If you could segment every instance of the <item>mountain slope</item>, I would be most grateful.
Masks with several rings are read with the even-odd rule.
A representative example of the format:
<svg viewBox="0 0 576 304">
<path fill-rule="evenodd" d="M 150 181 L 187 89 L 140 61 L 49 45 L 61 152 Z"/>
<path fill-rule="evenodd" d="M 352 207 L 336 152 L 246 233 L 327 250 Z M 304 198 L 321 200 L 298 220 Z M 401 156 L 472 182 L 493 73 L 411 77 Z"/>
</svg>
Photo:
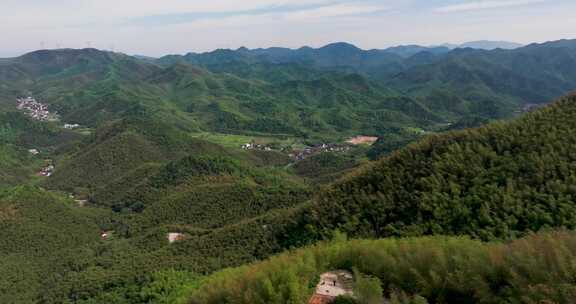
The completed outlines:
<svg viewBox="0 0 576 304">
<path fill-rule="evenodd" d="M 362 50 L 346 44 L 334 44 L 308 54 L 320 65 L 311 67 L 304 61 L 284 63 L 280 60 L 271 62 L 267 61 L 236 59 L 257 56 L 246 51 L 217 51 L 212 54 L 197 55 L 207 61 L 198 67 L 190 65 L 194 60 L 173 60 L 174 64 L 164 67 L 128 56 L 91 49 L 40 51 L 4 61 L 0 66 L 0 75 L 4 75 L 5 81 L 0 89 L 0 103 L 8 107 L 14 105 L 17 96 L 32 94 L 48 106 L 51 111 L 60 114 L 62 122 L 75 123 L 94 128 L 113 120 L 122 119 L 143 108 L 165 121 L 171 121 L 180 128 L 196 131 L 214 131 L 218 132 L 323 138 L 345 137 L 364 133 L 375 134 L 396 126 L 425 128 L 445 121 L 444 117 L 431 112 L 416 99 L 398 99 L 402 95 L 360 75 L 345 72 L 323 71 L 322 67 L 342 64 L 348 59 L 339 56 L 353 56 L 358 64 L 369 67 L 384 54 L 365 55 Z"/>
<path fill-rule="evenodd" d="M 477 41 L 472 41 L 464 43 L 459 45 L 458 48 L 471 48 L 488 50 L 499 49 L 514 49 L 522 47 L 523 45 L 518 43 L 505 41 L 496 41 L 481 40 Z"/>
<path fill-rule="evenodd" d="M 354 236 L 375 237 L 439 234 L 448 235 L 468 235 L 485 240 L 514 238 L 528 231 L 536 231 L 549 227 L 576 227 L 574 196 L 576 189 L 572 186 L 576 178 L 575 172 L 576 126 L 573 119 L 576 115 L 576 95 L 562 99 L 550 106 L 509 123 L 495 123 L 481 128 L 428 137 L 418 143 L 396 152 L 338 182 L 317 196 L 316 202 L 305 221 L 313 231 L 321 235 L 337 228 Z"/>
<path fill-rule="evenodd" d="M 234 74 L 238 76 L 275 82 L 281 80 L 309 79 L 310 73 L 301 66 L 326 72 L 358 73 L 421 102 L 436 114 L 455 121 L 463 117 L 472 116 L 494 119 L 511 117 L 534 104 L 541 104 L 564 95 L 576 89 L 576 76 L 573 71 L 576 64 L 574 40 L 562 40 L 539 44 L 534 44 L 523 47 L 499 42 L 484 41 L 474 42 L 452 50 L 445 48 L 432 48 L 409 45 L 380 50 L 363 50 L 346 43 L 335 43 L 319 48 L 282 49 L 276 48 L 251 50 L 244 48 L 236 50 L 221 50 L 199 54 L 190 53 L 184 56 L 173 55 L 160 58 L 157 62 L 161 65 L 187 62 L 214 71 Z M 264 66 L 270 73 L 263 71 Z"/>
<path fill-rule="evenodd" d="M 334 303 L 402 303 L 406 304 L 429 303 L 459 304 L 464 303 L 570 303 L 576 287 L 570 278 L 574 275 L 574 268 L 569 265 L 576 255 L 575 232 L 562 231 L 551 233 L 541 233 L 508 243 L 484 243 L 463 238 L 437 237 L 348 241 L 340 239 L 276 256 L 265 261 L 237 268 L 223 270 L 179 289 L 189 296 L 189 303 L 200 304 L 244 303 L 249 304 L 280 303 L 306 303 L 313 295 L 317 286 L 325 290 L 327 284 L 321 285 L 320 275 L 338 270 L 346 270 L 353 275 L 352 281 L 343 280 L 354 293 L 355 299 L 342 299 Z"/>
<path fill-rule="evenodd" d="M 19 187 L 11 189 L 0 191 L 0 253 L 0 271 L 4 274 L 0 284 L 0 303 L 36 303 L 40 297 L 40 291 L 46 282 L 46 278 L 55 274 L 54 261 L 73 255 L 74 251 L 87 244 L 98 241 L 99 237 L 99 231 L 96 218 L 100 215 L 98 211 L 93 213 L 75 208 L 72 201 L 57 194 L 51 193 L 30 187 Z"/>
<path fill-rule="evenodd" d="M 426 104 L 433 109 L 434 96 L 440 92 L 450 94 L 471 102 L 475 110 L 470 112 L 498 118 L 508 116 L 515 110 L 521 110 L 526 104 L 540 104 L 568 93 L 576 88 L 576 52 L 576 40 L 564 40 L 540 44 L 535 44 L 512 50 L 499 50 L 489 51 L 465 49 L 456 50 L 446 55 L 442 59 L 428 65 L 415 66 L 385 81 L 388 85 L 413 95 L 422 96 L 427 100 Z"/>
<path fill-rule="evenodd" d="M 271 64 L 290 64 L 303 65 L 317 69 L 326 70 L 361 73 L 369 75 L 390 75 L 403 70 L 410 64 L 410 57 L 423 53 L 431 54 L 426 62 L 433 61 L 449 50 L 445 48 L 429 48 L 417 46 L 404 46 L 380 50 L 363 50 L 349 43 L 337 42 L 318 48 L 303 47 L 298 49 L 277 48 L 259 49 L 218 50 L 201 54 L 190 53 L 183 56 L 175 55 L 164 56 L 156 61 L 165 66 L 185 62 L 205 67 L 211 70 L 217 70 L 231 72 L 238 72 L 236 66 L 242 65 Z M 231 70 L 228 66 L 232 66 Z"/>
<path fill-rule="evenodd" d="M 75 188 L 83 188 L 92 191 L 96 191 L 119 178 L 141 168 L 155 164 L 160 164 L 183 157 L 190 154 L 210 154 L 217 155 L 226 153 L 222 148 L 214 144 L 192 138 L 188 133 L 174 125 L 161 120 L 145 110 L 100 128 L 86 141 L 74 151 L 63 156 L 56 162 L 58 167 L 53 177 L 46 182 L 49 187 L 73 192 Z"/>
</svg>

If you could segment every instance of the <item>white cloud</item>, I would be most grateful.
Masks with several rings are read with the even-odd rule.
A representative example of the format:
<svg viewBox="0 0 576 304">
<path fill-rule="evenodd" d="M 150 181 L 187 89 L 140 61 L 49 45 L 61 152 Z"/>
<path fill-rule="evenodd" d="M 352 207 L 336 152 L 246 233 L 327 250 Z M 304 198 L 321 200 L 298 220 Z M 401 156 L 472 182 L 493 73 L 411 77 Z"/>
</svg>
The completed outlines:
<svg viewBox="0 0 576 304">
<path fill-rule="evenodd" d="M 290 13 L 285 15 L 286 19 L 291 20 L 318 19 L 318 18 L 335 17 L 357 15 L 362 14 L 373 13 L 383 11 L 388 9 L 388 7 L 381 6 L 377 5 L 359 4 L 337 4 L 335 5 L 325 6 L 323 7 Z"/>
<path fill-rule="evenodd" d="M 469 11 L 489 9 L 504 8 L 521 6 L 546 2 L 550 0 L 488 0 L 486 1 L 475 1 L 464 3 L 440 7 L 434 10 L 440 12 L 456 12 Z"/>
<path fill-rule="evenodd" d="M 268 7 L 296 6 L 309 5 L 321 5 L 333 2 L 335 0 L 237 0 L 233 1 L 229 0 L 212 0 L 208 1 L 198 0 L 119 0 L 84 0 L 86 3 L 86 9 L 91 12 L 100 12 L 125 17 L 152 15 L 187 13 L 212 13 L 238 11 L 246 11 Z"/>
<path fill-rule="evenodd" d="M 49 1 L 43 0 L 30 0 L 26 1 L 16 0 L 2 0 L 2 10 L 0 10 L 0 18 L 8 24 L 14 24 L 27 26 L 42 25 L 42 27 L 49 26 L 75 25 L 83 22 L 88 23 L 98 22 L 107 23 L 116 20 L 121 20 L 153 15 L 164 15 L 190 13 L 215 13 L 245 11 L 273 7 L 278 7 L 318 5 L 326 5 L 334 2 L 334 0 L 212 0 L 208 1 L 198 0 L 68 0 Z"/>
</svg>

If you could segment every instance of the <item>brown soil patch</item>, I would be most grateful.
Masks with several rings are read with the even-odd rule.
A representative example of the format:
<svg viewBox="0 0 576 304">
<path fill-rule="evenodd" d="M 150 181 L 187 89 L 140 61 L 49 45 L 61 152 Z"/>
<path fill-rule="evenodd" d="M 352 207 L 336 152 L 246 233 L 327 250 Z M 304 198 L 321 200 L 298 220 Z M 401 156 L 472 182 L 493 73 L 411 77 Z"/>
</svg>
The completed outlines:
<svg viewBox="0 0 576 304">
<path fill-rule="evenodd" d="M 12 220 L 16 217 L 17 211 L 18 211 L 16 207 L 12 205 L 8 206 L 0 207 L 0 222 L 11 220 Z"/>
<path fill-rule="evenodd" d="M 354 144 L 352 145 L 370 144 L 370 145 L 374 143 L 378 140 L 378 137 L 366 136 L 357 136 L 348 140 L 347 143 Z"/>
</svg>

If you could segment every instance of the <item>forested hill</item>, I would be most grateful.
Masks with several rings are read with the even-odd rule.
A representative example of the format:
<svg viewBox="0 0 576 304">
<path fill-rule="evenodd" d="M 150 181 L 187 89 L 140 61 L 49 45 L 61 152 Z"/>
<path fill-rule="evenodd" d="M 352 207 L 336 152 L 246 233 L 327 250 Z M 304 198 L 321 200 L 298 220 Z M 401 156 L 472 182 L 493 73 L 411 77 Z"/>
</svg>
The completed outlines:
<svg viewBox="0 0 576 304">
<path fill-rule="evenodd" d="M 568 278 L 574 275 L 574 268 L 569 265 L 576 255 L 576 233 L 567 231 L 550 233 L 541 233 L 508 243 L 484 243 L 466 238 L 446 237 L 424 237 L 418 238 L 345 241 L 341 239 L 307 248 L 293 251 L 277 256 L 263 262 L 218 272 L 205 279 L 191 278 L 183 288 L 169 294 L 176 299 L 181 294 L 192 304 L 232 304 L 307 303 L 319 286 L 326 289 L 319 278 L 321 274 L 338 269 L 348 270 L 354 276 L 349 285 L 355 297 L 338 297 L 334 303 L 362 304 L 369 303 L 414 304 L 443 303 L 449 304 L 504 303 L 572 303 L 575 286 Z"/>
<path fill-rule="evenodd" d="M 229 133 L 253 133 L 307 137 L 336 137 L 369 134 L 376 135 L 392 128 L 413 127 L 426 128 L 446 124 L 450 117 L 436 115 L 416 99 L 403 98 L 403 94 L 387 88 L 363 76 L 346 72 L 324 71 L 300 65 L 291 65 L 238 67 L 239 72 L 236 76 L 217 69 L 212 71 L 186 63 L 177 63 L 164 67 L 126 55 L 90 49 L 77 50 L 48 50 L 32 52 L 17 58 L 2 60 L 0 64 L 0 108 L 14 106 L 18 96 L 31 94 L 59 114 L 63 121 L 93 127 L 132 115 L 134 111 L 144 108 L 166 121 L 172 121 L 181 128 L 205 131 L 213 131 Z"/>
<path fill-rule="evenodd" d="M 460 49 L 449 53 L 440 60 L 430 64 L 415 66 L 386 80 L 387 85 L 418 95 L 428 95 L 443 91 L 454 93 L 462 99 L 477 100 L 482 99 L 487 103 L 489 98 L 500 100 L 508 99 L 521 104 L 543 103 L 568 93 L 576 88 L 576 40 L 561 40 L 540 44 L 533 44 L 513 50 L 497 50 L 489 51 L 469 49 Z"/>
<path fill-rule="evenodd" d="M 212 71 L 225 72 L 249 78 L 272 80 L 308 77 L 310 69 L 358 73 L 418 100 L 426 107 L 438 114 L 460 117 L 474 115 L 490 118 L 510 117 L 533 104 L 542 104 L 576 90 L 576 68 L 576 40 L 560 40 L 517 48 L 493 49 L 473 48 L 475 43 L 451 50 L 447 48 L 430 48 L 415 46 L 404 46 L 382 50 L 364 50 L 347 43 L 334 43 L 317 49 L 306 47 L 298 49 L 283 48 L 222 50 L 198 54 L 193 52 L 183 56 L 173 55 L 160 58 L 156 62 L 162 66 L 185 62 L 204 67 Z M 263 72 L 263 67 L 272 72 Z"/>
<path fill-rule="evenodd" d="M 16 96 L 32 94 L 58 112 L 64 121 L 94 127 L 116 119 L 121 119 L 137 108 L 146 107 L 158 116 L 190 129 L 230 133 L 287 135 L 308 138 L 333 138 L 362 134 L 381 136 L 389 133 L 402 134 L 401 129 L 419 128 L 429 131 L 443 130 L 449 124 L 459 125 L 460 120 L 508 118 L 524 111 L 533 104 L 542 104 L 576 89 L 576 58 L 574 54 L 576 43 L 570 39 L 507 50 L 491 50 L 406 47 L 384 50 L 363 50 L 347 43 L 334 43 L 318 49 L 306 48 L 295 50 L 277 48 L 254 50 L 219 50 L 208 53 L 166 57 L 156 60 L 144 59 L 92 49 L 72 50 L 43 50 L 0 61 L 0 110 L 14 105 Z"/>
<path fill-rule="evenodd" d="M 354 236 L 372 237 L 404 236 L 438 234 L 447 235 L 466 235 L 485 240 L 515 238 L 529 231 L 536 231 L 552 227 L 576 228 L 576 186 L 576 96 L 568 96 L 543 109 L 511 122 L 495 123 L 484 127 L 428 137 L 356 172 L 317 195 L 316 202 L 299 227 L 311 227 L 307 232 L 319 236 L 338 229 Z"/>
</svg>

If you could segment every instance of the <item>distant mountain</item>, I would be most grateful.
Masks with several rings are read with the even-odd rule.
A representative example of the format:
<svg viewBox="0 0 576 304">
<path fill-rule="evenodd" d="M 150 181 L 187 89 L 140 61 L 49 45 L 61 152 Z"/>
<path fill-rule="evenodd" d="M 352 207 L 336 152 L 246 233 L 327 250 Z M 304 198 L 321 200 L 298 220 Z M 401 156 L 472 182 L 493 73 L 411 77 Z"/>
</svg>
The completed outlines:
<svg viewBox="0 0 576 304">
<path fill-rule="evenodd" d="M 488 50 L 501 49 L 514 49 L 522 47 L 523 45 L 518 43 L 505 41 L 498 41 L 482 40 L 477 41 L 473 41 L 460 44 L 456 44 L 448 43 L 443 44 L 440 46 L 451 49 L 464 48 L 468 48 Z"/>
<path fill-rule="evenodd" d="M 396 46 L 384 49 L 363 50 L 354 45 L 344 42 L 333 43 L 319 48 L 304 47 L 297 49 L 282 48 L 250 49 L 243 47 L 236 50 L 221 49 L 205 53 L 190 53 L 184 56 L 176 55 L 165 56 L 159 59 L 158 63 L 168 65 L 178 62 L 185 62 L 204 66 L 209 68 L 214 65 L 229 63 L 237 63 L 241 62 L 246 64 L 263 63 L 300 63 L 311 64 L 317 67 L 369 73 L 378 69 L 386 69 L 392 72 L 407 65 L 405 59 L 424 53 L 440 56 L 445 54 L 456 48 L 470 48 L 491 50 L 496 48 L 509 49 L 521 47 L 521 45 L 508 42 L 488 41 L 477 41 L 459 45 L 446 45 L 431 47 L 416 45 L 406 45 Z"/>
<path fill-rule="evenodd" d="M 180 62 L 185 62 L 205 67 L 211 70 L 215 66 L 219 67 L 225 64 L 244 64 L 248 65 L 265 63 L 270 64 L 298 64 L 317 69 L 332 70 L 361 73 L 368 75 L 386 75 L 396 73 L 406 68 L 404 60 L 408 57 L 423 52 L 428 52 L 435 55 L 441 55 L 448 49 L 442 48 L 434 48 L 430 49 L 416 46 L 399 47 L 386 50 L 363 50 L 349 43 L 340 42 L 327 45 L 318 49 L 307 47 L 297 49 L 275 48 L 250 50 L 245 48 L 237 50 L 218 50 L 211 52 L 199 54 L 191 53 L 183 56 L 173 55 L 162 57 L 157 62 L 165 66 Z"/>
<path fill-rule="evenodd" d="M 477 116 L 488 119 L 514 116 L 528 104 L 543 103 L 576 88 L 576 78 L 570 67 L 576 66 L 576 59 L 571 51 L 571 40 L 532 45 L 512 50 L 495 50 L 428 48 L 412 45 L 382 50 L 364 50 L 347 43 L 335 43 L 316 49 L 306 47 L 294 50 L 285 48 L 220 50 L 208 53 L 166 56 L 157 60 L 145 59 L 91 49 L 40 51 L 3 61 L 0 65 L 0 104 L 10 104 L 3 101 L 29 91 L 47 101 L 66 121 L 95 126 L 113 119 L 121 119 L 133 108 L 142 105 L 156 112 L 156 116 L 171 120 L 190 130 L 245 131 L 298 136 L 337 136 L 340 132 L 377 134 L 398 127 L 429 127 L 442 123 L 455 122 L 466 116 Z M 256 115 L 253 107 L 266 112 Z M 378 123 L 366 123 L 373 120 L 376 114 Z M 354 115 L 343 114 L 352 111 Z"/>
<path fill-rule="evenodd" d="M 298 49 L 277 48 L 252 50 L 245 48 L 234 50 L 219 50 L 207 53 L 159 58 L 158 63 L 168 65 L 178 62 L 185 62 L 201 66 L 209 70 L 269 81 L 304 78 L 308 79 L 318 71 L 337 71 L 345 73 L 358 73 L 386 86 L 400 91 L 415 99 L 422 99 L 426 106 L 456 121 L 462 117 L 479 115 L 485 118 L 500 118 L 515 115 L 527 104 L 542 103 L 567 93 L 576 88 L 576 80 L 569 69 L 564 69 L 562 65 L 573 66 L 575 60 L 570 51 L 571 40 L 523 46 L 511 43 L 492 41 L 482 41 L 467 43 L 452 50 L 447 47 L 427 47 L 415 45 L 398 46 L 382 50 L 364 50 L 347 43 L 334 43 L 317 49 L 306 47 Z M 520 64 L 525 55 L 529 60 L 524 64 Z"/>
<path fill-rule="evenodd" d="M 396 54 L 406 58 L 416 55 L 420 53 L 431 53 L 437 55 L 447 53 L 452 49 L 444 46 L 434 47 L 428 47 L 416 45 L 404 45 L 402 46 L 397 46 L 388 48 L 384 50 L 384 51 Z"/>
<path fill-rule="evenodd" d="M 14 104 L 16 96 L 30 92 L 61 114 L 62 120 L 95 128 L 112 120 L 123 119 L 139 109 L 143 109 L 188 131 L 251 132 L 309 138 L 330 138 L 363 134 L 377 134 L 392 127 L 414 126 L 423 127 L 444 122 L 444 118 L 419 105 L 418 99 L 402 99 L 402 94 L 386 88 L 364 76 L 344 71 L 349 68 L 336 68 L 337 72 L 323 67 L 338 67 L 350 60 L 361 66 L 372 67 L 371 61 L 389 57 L 400 58 L 387 53 L 371 52 L 367 56 L 362 50 L 347 44 L 333 44 L 318 50 L 300 50 L 305 57 L 315 61 L 318 66 L 310 66 L 303 63 L 283 63 L 280 57 L 273 63 L 266 60 L 260 64 L 258 56 L 267 56 L 263 50 L 261 55 L 247 55 L 245 50 L 220 50 L 207 54 L 191 54 L 171 60 L 172 64 L 160 66 L 155 63 L 120 54 L 99 51 L 91 49 L 77 50 L 39 51 L 12 59 L 0 66 L 0 76 L 3 80 L 0 90 L 0 104 Z M 270 52 L 283 52 L 276 49 Z"/>
<path fill-rule="evenodd" d="M 524 45 L 517 43 L 513 42 L 501 41 L 495 41 L 481 40 L 479 41 L 475 41 L 464 43 L 459 45 L 458 48 L 469 48 L 489 50 L 500 49 L 514 49 L 522 47 Z"/>
<path fill-rule="evenodd" d="M 565 40 L 540 44 L 534 44 L 512 50 L 495 50 L 491 51 L 472 49 L 456 49 L 431 64 L 417 65 L 387 79 L 385 83 L 389 86 L 407 93 L 412 96 L 423 96 L 428 107 L 439 111 L 460 109 L 465 112 L 486 117 L 505 117 L 515 111 L 519 111 L 527 104 L 539 104 L 571 92 L 576 88 L 576 40 Z"/>
</svg>

